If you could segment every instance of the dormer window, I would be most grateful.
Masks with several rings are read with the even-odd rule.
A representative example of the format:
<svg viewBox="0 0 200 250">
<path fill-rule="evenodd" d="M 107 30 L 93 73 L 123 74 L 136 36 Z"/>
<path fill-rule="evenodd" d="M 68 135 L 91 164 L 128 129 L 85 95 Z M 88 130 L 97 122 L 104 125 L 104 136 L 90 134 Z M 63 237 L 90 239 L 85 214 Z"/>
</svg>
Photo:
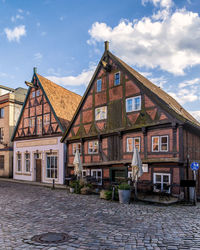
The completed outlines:
<svg viewBox="0 0 200 250">
<path fill-rule="evenodd" d="M 103 80 L 99 79 L 97 81 L 97 92 L 101 92 L 102 88 L 102 81 Z"/>
<path fill-rule="evenodd" d="M 116 72 L 118 73 L 115 73 L 114 82 L 115 87 L 116 86 L 120 84 L 120 72 Z"/>
</svg>

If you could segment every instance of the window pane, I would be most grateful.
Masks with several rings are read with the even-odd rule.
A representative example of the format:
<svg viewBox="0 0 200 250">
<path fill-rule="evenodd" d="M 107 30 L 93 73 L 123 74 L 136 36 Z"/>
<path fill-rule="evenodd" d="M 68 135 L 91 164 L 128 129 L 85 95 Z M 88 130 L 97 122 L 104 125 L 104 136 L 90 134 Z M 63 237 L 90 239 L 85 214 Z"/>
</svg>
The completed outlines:
<svg viewBox="0 0 200 250">
<path fill-rule="evenodd" d="M 135 146 L 138 150 L 139 152 L 140 150 L 140 139 L 139 138 L 135 138 L 134 140 Z"/>
<path fill-rule="evenodd" d="M 132 104 L 133 100 L 131 99 L 127 99 L 126 102 L 127 106 L 126 104 L 127 108 L 128 113 L 129 112 L 132 111 Z"/>
<path fill-rule="evenodd" d="M 135 103 L 135 110 L 140 110 L 141 104 L 141 98 L 140 97 L 136 97 L 135 99 L 134 97 Z"/>
<path fill-rule="evenodd" d="M 165 137 L 161 137 L 161 143 L 167 143 L 167 136 Z"/>
<path fill-rule="evenodd" d="M 50 171 L 51 170 L 47 169 L 47 178 L 50 178 Z"/>
<path fill-rule="evenodd" d="M 167 151 L 167 143 L 166 145 L 162 144 L 161 147 L 161 151 Z"/>
<path fill-rule="evenodd" d="M 167 175 L 163 175 L 163 182 L 165 182 L 169 183 L 169 176 Z"/>
<path fill-rule="evenodd" d="M 129 152 L 133 152 L 133 139 L 131 138 L 127 138 L 127 151 Z"/>
<path fill-rule="evenodd" d="M 161 175 L 156 175 L 156 182 L 161 182 Z"/>
<path fill-rule="evenodd" d="M 97 81 L 97 92 L 100 92 L 102 87 L 102 80 L 100 79 L 98 80 Z"/>
<path fill-rule="evenodd" d="M 120 83 L 120 73 L 119 72 L 115 74 L 115 78 L 114 85 L 119 85 Z"/>
</svg>

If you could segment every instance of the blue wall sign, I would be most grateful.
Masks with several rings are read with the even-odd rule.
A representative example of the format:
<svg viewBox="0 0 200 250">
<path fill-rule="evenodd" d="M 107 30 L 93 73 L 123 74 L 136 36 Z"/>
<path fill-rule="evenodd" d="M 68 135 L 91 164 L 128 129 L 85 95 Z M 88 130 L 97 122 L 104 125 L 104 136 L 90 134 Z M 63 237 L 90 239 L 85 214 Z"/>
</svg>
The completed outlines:
<svg viewBox="0 0 200 250">
<path fill-rule="evenodd" d="M 193 164 L 192 162 L 190 166 L 193 171 L 196 170 L 200 169 L 199 168 L 199 163 L 195 162 L 193 162 Z"/>
</svg>

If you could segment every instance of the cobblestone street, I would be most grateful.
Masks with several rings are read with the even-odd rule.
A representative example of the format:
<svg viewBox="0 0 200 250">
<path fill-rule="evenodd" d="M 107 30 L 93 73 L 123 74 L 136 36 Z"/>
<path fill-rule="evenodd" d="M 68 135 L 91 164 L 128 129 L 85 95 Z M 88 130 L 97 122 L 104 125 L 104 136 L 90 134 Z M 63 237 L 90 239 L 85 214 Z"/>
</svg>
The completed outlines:
<svg viewBox="0 0 200 250">
<path fill-rule="evenodd" d="M 51 250 L 60 249 L 123 249 L 127 250 L 132 249 L 200 249 L 200 205 L 195 207 L 191 206 L 183 206 L 177 205 L 167 207 L 155 205 L 138 204 L 122 205 L 117 202 L 111 202 L 100 200 L 98 196 L 93 195 L 89 196 L 85 196 L 70 194 L 65 190 L 53 190 L 43 187 L 0 181 L 0 188 L 1 192 L 0 207 L 1 218 L 0 225 L 0 249 L 47 249 Z M 47 246 L 39 244 L 32 244 L 31 239 L 34 235 L 50 232 L 64 233 L 70 236 L 68 241 L 57 246 Z"/>
</svg>

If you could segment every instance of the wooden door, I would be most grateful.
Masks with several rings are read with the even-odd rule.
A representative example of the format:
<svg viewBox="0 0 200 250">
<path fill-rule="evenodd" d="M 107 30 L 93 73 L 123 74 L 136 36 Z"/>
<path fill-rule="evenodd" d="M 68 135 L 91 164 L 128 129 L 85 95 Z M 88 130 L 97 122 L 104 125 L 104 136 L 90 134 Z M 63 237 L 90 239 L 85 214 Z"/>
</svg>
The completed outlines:
<svg viewBox="0 0 200 250">
<path fill-rule="evenodd" d="M 41 169 L 42 163 L 41 159 L 36 159 L 36 182 L 41 182 Z"/>
</svg>

